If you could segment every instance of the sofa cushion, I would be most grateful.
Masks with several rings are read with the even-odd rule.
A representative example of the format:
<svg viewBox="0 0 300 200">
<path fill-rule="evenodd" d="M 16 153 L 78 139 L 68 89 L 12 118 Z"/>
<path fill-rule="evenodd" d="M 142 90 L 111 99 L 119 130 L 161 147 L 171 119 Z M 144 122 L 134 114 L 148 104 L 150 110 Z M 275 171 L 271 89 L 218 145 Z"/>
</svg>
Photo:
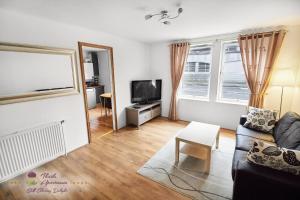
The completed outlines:
<svg viewBox="0 0 300 200">
<path fill-rule="evenodd" d="M 264 140 L 270 142 L 275 142 L 274 137 L 270 134 L 264 134 L 261 132 L 250 129 L 242 126 L 243 125 L 238 125 L 236 133 L 238 135 L 242 135 L 254 138 L 261 140 Z"/>
<path fill-rule="evenodd" d="M 247 120 L 243 126 L 249 128 L 267 133 L 272 133 L 275 125 L 277 112 L 276 112 L 272 110 L 263 109 L 259 108 L 249 107 L 249 112 L 247 116 Z"/>
<path fill-rule="evenodd" d="M 291 125 L 286 131 L 282 133 L 278 140 L 276 142 L 278 146 L 290 149 L 300 150 L 300 121 L 295 121 L 295 122 L 291 124 Z"/>
<path fill-rule="evenodd" d="M 293 112 L 287 112 L 284 116 L 280 118 L 276 124 L 275 128 L 274 129 L 274 137 L 277 142 L 281 137 L 283 133 L 287 131 L 292 124 L 297 121 L 300 121 L 300 117 L 297 113 Z"/>
<path fill-rule="evenodd" d="M 252 147 L 254 142 L 258 140 L 257 138 L 241 135 L 237 135 L 236 138 L 236 147 L 234 148 L 245 151 L 249 151 Z M 272 144 L 276 145 L 276 144 L 270 141 L 266 141 Z M 265 141 L 267 140 L 262 140 Z"/>
<path fill-rule="evenodd" d="M 278 147 L 268 143 L 260 141 L 255 141 L 257 142 L 254 142 L 253 146 L 247 155 L 247 160 L 252 163 L 255 164 L 275 169 L 291 173 L 296 175 L 300 175 L 300 151 L 283 148 Z"/>
<path fill-rule="evenodd" d="M 232 162 L 232 178 L 234 181 L 235 172 L 237 168 L 237 165 L 239 161 L 246 161 L 247 159 L 247 153 L 249 152 L 245 151 L 239 150 L 236 149 L 234 153 L 234 156 Z"/>
<path fill-rule="evenodd" d="M 239 150 L 248 151 L 252 148 L 253 144 L 257 139 L 252 137 L 241 135 L 237 135 L 236 138 L 236 146 L 235 148 Z"/>
</svg>

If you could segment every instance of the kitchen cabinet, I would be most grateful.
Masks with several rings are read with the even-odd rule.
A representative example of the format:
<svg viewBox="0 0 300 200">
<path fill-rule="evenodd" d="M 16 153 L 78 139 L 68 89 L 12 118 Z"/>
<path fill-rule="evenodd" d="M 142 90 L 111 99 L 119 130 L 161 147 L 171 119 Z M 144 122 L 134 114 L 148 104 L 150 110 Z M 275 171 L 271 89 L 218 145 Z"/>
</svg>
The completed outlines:
<svg viewBox="0 0 300 200">
<path fill-rule="evenodd" d="M 104 85 L 99 85 L 101 86 L 95 86 L 96 98 L 96 102 L 97 104 L 100 103 L 100 97 L 99 96 L 104 93 Z"/>
</svg>

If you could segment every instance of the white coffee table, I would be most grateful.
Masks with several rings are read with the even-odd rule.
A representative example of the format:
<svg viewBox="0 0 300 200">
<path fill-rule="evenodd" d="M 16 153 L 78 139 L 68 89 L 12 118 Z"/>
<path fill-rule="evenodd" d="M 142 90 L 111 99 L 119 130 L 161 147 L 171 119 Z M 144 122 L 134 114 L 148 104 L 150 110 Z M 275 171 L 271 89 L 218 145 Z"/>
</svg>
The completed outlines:
<svg viewBox="0 0 300 200">
<path fill-rule="evenodd" d="M 212 148 L 216 141 L 216 148 L 218 148 L 219 142 L 219 136 L 220 126 L 192 121 L 188 126 L 181 130 L 176 137 L 175 156 L 175 164 L 177 165 L 179 161 L 179 152 L 192 156 L 205 161 L 205 173 L 209 173 L 210 169 L 211 155 Z M 180 150 L 180 142 L 186 143 Z"/>
</svg>

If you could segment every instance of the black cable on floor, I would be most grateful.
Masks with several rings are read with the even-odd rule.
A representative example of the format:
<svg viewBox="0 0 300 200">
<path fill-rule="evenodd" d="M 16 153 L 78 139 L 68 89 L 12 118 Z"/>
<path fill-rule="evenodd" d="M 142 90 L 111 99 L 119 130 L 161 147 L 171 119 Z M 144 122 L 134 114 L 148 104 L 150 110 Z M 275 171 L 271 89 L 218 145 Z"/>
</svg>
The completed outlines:
<svg viewBox="0 0 300 200">
<path fill-rule="evenodd" d="M 206 191 L 202 190 L 199 190 L 180 177 L 169 173 L 168 171 L 163 168 L 159 168 L 151 167 L 152 166 L 146 167 L 144 165 L 144 168 L 149 169 L 155 170 L 158 173 L 162 173 L 157 171 L 158 170 L 162 170 L 164 172 L 163 174 L 167 175 L 171 183 L 176 187 L 183 190 L 190 191 L 194 191 L 199 193 L 209 200 L 214 200 L 206 195 L 206 194 L 210 194 L 213 195 L 229 200 L 231 200 L 232 199 L 221 195 Z M 193 189 L 191 189 L 183 188 L 175 184 L 172 179 L 171 176 L 178 178 L 180 180 L 190 187 Z"/>
</svg>

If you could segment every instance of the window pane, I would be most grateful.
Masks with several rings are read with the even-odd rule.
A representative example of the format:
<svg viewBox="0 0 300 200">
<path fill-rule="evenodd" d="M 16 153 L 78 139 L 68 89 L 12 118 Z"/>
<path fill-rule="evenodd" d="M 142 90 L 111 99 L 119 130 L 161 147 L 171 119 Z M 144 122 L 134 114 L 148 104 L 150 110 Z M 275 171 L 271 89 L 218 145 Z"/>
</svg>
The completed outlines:
<svg viewBox="0 0 300 200">
<path fill-rule="evenodd" d="M 198 72 L 209 72 L 210 70 L 210 64 L 208 63 L 199 62 L 198 65 Z"/>
<path fill-rule="evenodd" d="M 249 91 L 246 80 L 242 64 L 239 46 L 240 45 L 236 42 L 227 42 L 229 43 L 224 43 L 222 53 L 223 53 L 223 57 L 221 69 L 221 80 L 220 84 L 221 88 L 220 87 L 221 93 L 220 98 L 223 100 L 247 101 L 248 101 L 249 97 Z"/>
<path fill-rule="evenodd" d="M 209 80 L 209 74 L 194 73 L 192 74 L 183 74 L 182 87 L 181 93 L 185 95 L 199 96 L 206 97 L 208 96 Z"/>
<path fill-rule="evenodd" d="M 198 45 L 196 46 L 192 46 L 190 49 L 182 79 L 182 83 L 180 93 L 182 95 L 194 96 L 203 97 L 208 97 L 209 93 L 210 72 L 212 56 L 212 49 L 211 45 Z"/>
<path fill-rule="evenodd" d="M 195 72 L 196 64 L 196 62 L 187 62 L 185 67 L 185 71 L 188 72 Z"/>
</svg>

